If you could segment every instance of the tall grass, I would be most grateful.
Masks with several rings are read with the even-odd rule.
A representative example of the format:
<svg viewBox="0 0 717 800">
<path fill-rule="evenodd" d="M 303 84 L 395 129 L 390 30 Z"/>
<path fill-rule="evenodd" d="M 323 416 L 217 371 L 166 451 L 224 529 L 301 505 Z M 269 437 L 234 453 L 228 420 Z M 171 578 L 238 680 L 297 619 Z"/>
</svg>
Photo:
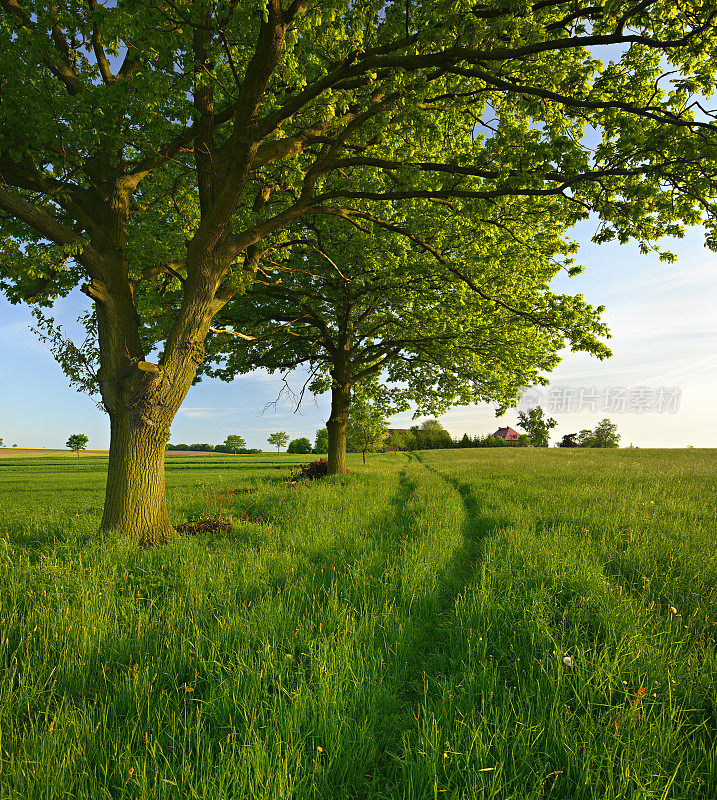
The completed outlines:
<svg viewBox="0 0 717 800">
<path fill-rule="evenodd" d="M 304 459 L 270 456 L 169 456 L 167 474 L 170 513 L 176 522 L 219 514 L 232 518 L 234 532 L 176 539 L 155 550 L 136 550 L 115 537 L 97 537 L 106 459 L 0 461 L 0 578 L 0 798 L 657 798 L 717 797 L 717 697 L 715 689 L 717 456 L 711 451 L 555 451 L 495 450 L 375 456 L 364 469 L 356 459 L 349 477 L 305 484 L 287 483 L 288 465 Z M 254 487 L 257 492 L 233 496 L 222 489 Z"/>
</svg>

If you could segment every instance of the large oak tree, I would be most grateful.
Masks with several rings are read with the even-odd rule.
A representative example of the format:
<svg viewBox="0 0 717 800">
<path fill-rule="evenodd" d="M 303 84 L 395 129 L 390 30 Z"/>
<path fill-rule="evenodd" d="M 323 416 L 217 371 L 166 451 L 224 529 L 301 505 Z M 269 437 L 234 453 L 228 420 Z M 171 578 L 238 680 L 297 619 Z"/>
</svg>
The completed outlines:
<svg viewBox="0 0 717 800">
<path fill-rule="evenodd" d="M 573 246 L 556 233 L 556 217 L 548 204 L 531 203 L 529 213 L 519 201 L 502 202 L 494 214 L 472 229 L 463 215 L 405 220 L 390 231 L 366 222 L 359 229 L 342 220 L 324 219 L 293 227 L 293 246 L 285 256 L 263 266 L 261 278 L 245 294 L 228 303 L 220 313 L 207 347 L 210 374 L 227 380 L 258 367 L 288 373 L 305 364 L 309 373 L 305 384 L 315 393 L 331 391 L 331 414 L 327 421 L 329 473 L 346 472 L 347 434 L 354 392 L 377 395 L 386 404 L 394 395 L 394 409 L 403 410 L 411 400 L 418 414 L 439 414 L 456 404 L 492 402 L 505 409 L 526 386 L 545 382 L 544 373 L 555 367 L 566 341 L 576 350 L 585 350 L 603 358 L 610 353 L 598 337 L 607 333 L 599 312 L 577 296 L 552 293 L 548 284 L 560 269 L 573 270 L 569 256 Z M 249 341 L 225 334 L 241 324 Z M 394 391 L 377 380 L 382 377 L 392 385 Z M 401 233 L 411 229 L 411 240 Z"/>
<path fill-rule="evenodd" d="M 156 3 L 81 1 L 0 0 L 0 211 L 2 215 L 2 285 L 11 299 L 43 304 L 79 285 L 95 304 L 101 363 L 98 378 L 112 427 L 103 529 L 120 529 L 142 543 L 162 542 L 172 531 L 164 496 L 163 450 L 172 422 L 204 357 L 204 341 L 216 313 L 251 282 L 258 266 L 285 240 L 285 226 L 306 215 L 330 214 L 387 219 L 404 203 L 485 202 L 507 196 L 552 197 L 603 219 L 600 237 L 635 238 L 646 244 L 702 217 L 713 197 L 714 127 L 693 99 L 713 90 L 715 9 L 708 0 L 644 0 L 579 3 L 562 0 L 463 2 L 357 2 L 160 0 Z M 134 295 L 139 285 L 161 311 L 163 293 L 173 281 L 181 286 L 182 300 L 154 362 Z"/>
</svg>

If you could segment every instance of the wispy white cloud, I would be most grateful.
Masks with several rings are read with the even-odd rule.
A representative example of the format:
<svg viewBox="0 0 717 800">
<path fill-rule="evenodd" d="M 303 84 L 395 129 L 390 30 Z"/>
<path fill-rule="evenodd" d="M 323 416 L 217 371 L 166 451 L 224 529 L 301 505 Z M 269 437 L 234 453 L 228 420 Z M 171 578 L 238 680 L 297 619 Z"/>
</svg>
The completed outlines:
<svg viewBox="0 0 717 800">
<path fill-rule="evenodd" d="M 246 408 L 228 408 L 217 408 L 213 409 L 209 408 L 198 408 L 186 407 L 179 410 L 178 415 L 193 419 L 220 419 L 226 417 L 235 416 L 239 414 L 247 414 Z"/>
<path fill-rule="evenodd" d="M 39 353 L 48 353 L 50 360 L 49 352 L 46 346 L 41 343 L 35 335 L 31 331 L 27 321 L 23 320 L 17 320 L 0 325 L 0 344 L 5 348 L 30 349 Z"/>
</svg>

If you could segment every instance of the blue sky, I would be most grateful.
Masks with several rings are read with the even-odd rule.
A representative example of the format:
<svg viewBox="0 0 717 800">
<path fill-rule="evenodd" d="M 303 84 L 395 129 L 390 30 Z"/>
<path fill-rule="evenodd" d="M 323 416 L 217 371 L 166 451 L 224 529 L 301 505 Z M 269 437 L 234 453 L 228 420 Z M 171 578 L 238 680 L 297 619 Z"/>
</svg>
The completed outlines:
<svg viewBox="0 0 717 800">
<path fill-rule="evenodd" d="M 624 444 L 652 447 L 717 446 L 717 255 L 704 248 L 701 230 L 691 230 L 684 240 L 669 243 L 679 260 L 674 264 L 661 263 L 656 255 L 642 256 L 634 245 L 593 245 L 590 241 L 594 226 L 587 222 L 575 230 L 581 249 L 577 260 L 587 268 L 583 274 L 571 279 L 559 277 L 554 284 L 558 290 L 584 294 L 591 303 L 606 305 L 606 319 L 611 328 L 613 357 L 603 363 L 584 354 L 568 352 L 537 399 L 559 423 L 553 438 L 594 425 L 606 415 L 616 422 Z M 62 447 L 71 433 L 85 432 L 92 448 L 105 448 L 109 442 L 108 419 L 89 398 L 72 391 L 51 355 L 29 330 L 30 314 L 27 306 L 13 306 L 0 297 L 0 373 L 5 378 L 0 400 L 0 434 L 6 445 L 24 447 Z M 191 389 L 172 427 L 171 442 L 221 442 L 231 432 L 245 436 L 248 446 L 270 449 L 265 440 L 272 431 L 285 430 L 292 436 L 312 436 L 328 417 L 328 397 L 307 397 L 298 413 L 288 401 L 265 409 L 277 396 L 282 384 L 280 377 L 256 372 L 227 384 L 208 379 Z M 499 425 L 518 426 L 515 409 L 498 420 L 490 405 L 455 408 L 440 419 L 453 435 L 493 432 Z M 90 301 L 77 291 L 56 305 L 53 315 L 62 325 L 71 326 Z M 393 428 L 414 425 L 408 412 L 390 420 Z M 678 410 L 657 412 L 657 405 L 669 407 L 679 392 Z M 302 382 L 299 374 L 290 383 L 298 389 Z M 577 410 L 582 389 L 582 410 Z"/>
</svg>

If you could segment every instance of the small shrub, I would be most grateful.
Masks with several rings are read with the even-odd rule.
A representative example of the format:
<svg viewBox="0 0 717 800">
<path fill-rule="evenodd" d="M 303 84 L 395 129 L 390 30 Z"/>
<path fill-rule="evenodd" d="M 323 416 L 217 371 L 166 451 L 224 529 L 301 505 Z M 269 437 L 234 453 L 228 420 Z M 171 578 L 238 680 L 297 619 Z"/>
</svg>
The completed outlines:
<svg viewBox="0 0 717 800">
<path fill-rule="evenodd" d="M 325 477 L 328 473 L 328 459 L 322 459 L 315 461 L 306 463 L 291 469 L 291 480 L 301 479 L 308 480 L 316 480 Z"/>
<path fill-rule="evenodd" d="M 231 530 L 231 524 L 228 519 L 222 518 L 206 519 L 186 522 L 176 526 L 177 531 L 183 533 L 193 535 L 204 533 L 227 531 Z"/>
</svg>

